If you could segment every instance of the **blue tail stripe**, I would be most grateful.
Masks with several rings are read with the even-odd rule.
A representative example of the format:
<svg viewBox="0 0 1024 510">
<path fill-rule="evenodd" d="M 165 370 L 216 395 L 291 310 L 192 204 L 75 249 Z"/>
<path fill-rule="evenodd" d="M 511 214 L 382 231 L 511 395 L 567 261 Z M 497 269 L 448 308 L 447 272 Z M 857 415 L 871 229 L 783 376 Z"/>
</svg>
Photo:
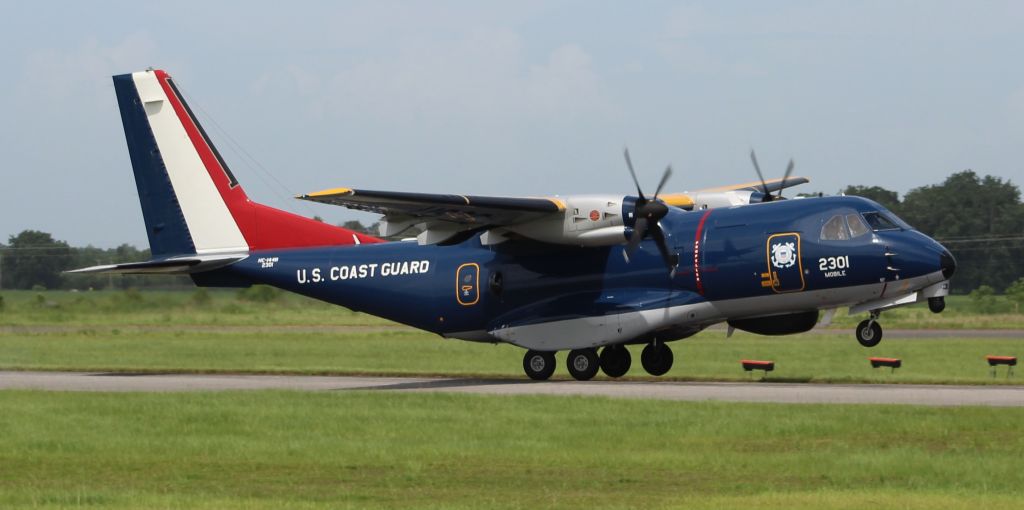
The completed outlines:
<svg viewBox="0 0 1024 510">
<path fill-rule="evenodd" d="M 113 80 L 146 227 L 152 257 L 192 254 L 196 251 L 181 209 L 134 82 L 130 74 L 113 76 Z"/>
</svg>

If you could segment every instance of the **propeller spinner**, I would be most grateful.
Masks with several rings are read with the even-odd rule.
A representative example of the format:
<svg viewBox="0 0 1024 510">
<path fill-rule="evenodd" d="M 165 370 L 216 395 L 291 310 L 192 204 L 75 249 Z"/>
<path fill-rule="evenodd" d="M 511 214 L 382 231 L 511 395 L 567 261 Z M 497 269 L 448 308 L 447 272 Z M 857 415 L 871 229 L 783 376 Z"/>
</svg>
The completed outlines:
<svg viewBox="0 0 1024 510">
<path fill-rule="evenodd" d="M 668 214 L 669 210 L 668 206 L 657 198 L 660 192 L 672 173 L 671 165 L 667 167 L 661 178 L 654 195 L 649 199 L 644 195 L 632 164 L 627 147 L 624 152 L 627 167 L 637 188 L 638 198 L 635 204 L 634 213 L 635 221 L 632 234 L 623 252 L 625 260 L 629 262 L 631 256 L 639 246 L 643 239 L 649 235 L 654 241 L 664 261 L 670 272 L 670 278 L 674 277 L 679 257 L 669 251 L 666 243 L 665 236 L 659 224 L 660 220 Z"/>
</svg>

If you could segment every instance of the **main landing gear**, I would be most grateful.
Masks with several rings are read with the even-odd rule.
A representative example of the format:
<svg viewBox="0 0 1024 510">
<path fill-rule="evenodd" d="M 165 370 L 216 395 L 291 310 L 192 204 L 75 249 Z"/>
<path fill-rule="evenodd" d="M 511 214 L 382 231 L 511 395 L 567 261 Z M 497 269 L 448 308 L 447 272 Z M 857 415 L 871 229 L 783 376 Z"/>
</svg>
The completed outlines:
<svg viewBox="0 0 1024 510">
<path fill-rule="evenodd" d="M 641 355 L 641 362 L 645 370 L 650 374 L 656 376 L 660 376 L 665 374 L 671 369 L 674 359 L 671 349 L 665 343 L 652 342 L 645 346 Z"/>
<path fill-rule="evenodd" d="M 553 374 L 556 364 L 554 352 L 548 352 L 528 350 L 524 357 L 523 364 L 524 370 L 529 377 L 534 380 L 546 380 Z"/>
<path fill-rule="evenodd" d="M 629 371 L 632 360 L 629 350 L 623 345 L 610 345 L 601 349 L 600 356 L 595 348 L 576 349 L 569 352 L 566 360 L 569 373 L 577 380 L 586 381 L 596 376 L 599 370 L 613 378 L 621 377 Z M 644 347 L 641 356 L 641 363 L 648 373 L 655 376 L 662 376 L 671 369 L 674 359 L 672 351 L 665 343 L 653 342 Z M 555 352 L 530 350 L 524 355 L 523 366 L 526 375 L 534 380 L 546 380 L 552 376 L 556 367 Z"/>
<path fill-rule="evenodd" d="M 858 342 L 865 347 L 873 347 L 879 344 L 882 338 L 883 334 L 881 326 L 877 321 L 880 314 L 878 311 L 872 311 L 869 319 L 863 321 L 858 324 L 855 334 Z"/>
<path fill-rule="evenodd" d="M 631 365 L 631 356 L 627 348 L 623 345 L 609 345 L 602 349 L 600 357 L 600 365 L 603 372 L 610 377 L 616 378 L 625 375 L 628 371 Z"/>
<path fill-rule="evenodd" d="M 598 372 L 600 365 L 598 356 L 596 350 L 591 348 L 573 350 L 568 354 L 567 361 L 569 373 L 577 380 L 585 381 L 594 377 Z"/>
</svg>

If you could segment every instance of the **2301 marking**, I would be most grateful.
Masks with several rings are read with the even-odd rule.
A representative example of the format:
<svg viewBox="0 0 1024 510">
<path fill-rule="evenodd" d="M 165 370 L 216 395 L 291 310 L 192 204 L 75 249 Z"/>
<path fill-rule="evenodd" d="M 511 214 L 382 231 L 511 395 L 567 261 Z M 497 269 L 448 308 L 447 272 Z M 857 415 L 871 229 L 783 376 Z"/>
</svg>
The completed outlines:
<svg viewBox="0 0 1024 510">
<path fill-rule="evenodd" d="M 819 270 L 822 271 L 827 278 L 845 276 L 845 269 L 850 267 L 849 256 L 837 256 L 835 257 L 825 257 L 819 258 Z"/>
<path fill-rule="evenodd" d="M 839 256 L 837 257 L 824 257 L 819 259 L 819 270 L 823 271 L 850 268 L 849 257 L 847 256 Z"/>
</svg>

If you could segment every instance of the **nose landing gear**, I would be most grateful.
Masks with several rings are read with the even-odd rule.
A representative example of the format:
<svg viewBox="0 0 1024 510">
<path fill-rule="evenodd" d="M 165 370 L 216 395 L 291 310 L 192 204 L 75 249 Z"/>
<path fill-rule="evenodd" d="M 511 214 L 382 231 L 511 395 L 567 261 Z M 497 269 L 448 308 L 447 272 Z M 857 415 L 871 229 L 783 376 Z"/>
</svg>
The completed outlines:
<svg viewBox="0 0 1024 510">
<path fill-rule="evenodd" d="M 881 341 L 883 334 L 881 326 L 877 321 L 880 314 L 878 311 L 872 311 L 869 319 L 863 321 L 858 324 L 855 334 L 858 342 L 865 347 L 874 347 Z"/>
</svg>

